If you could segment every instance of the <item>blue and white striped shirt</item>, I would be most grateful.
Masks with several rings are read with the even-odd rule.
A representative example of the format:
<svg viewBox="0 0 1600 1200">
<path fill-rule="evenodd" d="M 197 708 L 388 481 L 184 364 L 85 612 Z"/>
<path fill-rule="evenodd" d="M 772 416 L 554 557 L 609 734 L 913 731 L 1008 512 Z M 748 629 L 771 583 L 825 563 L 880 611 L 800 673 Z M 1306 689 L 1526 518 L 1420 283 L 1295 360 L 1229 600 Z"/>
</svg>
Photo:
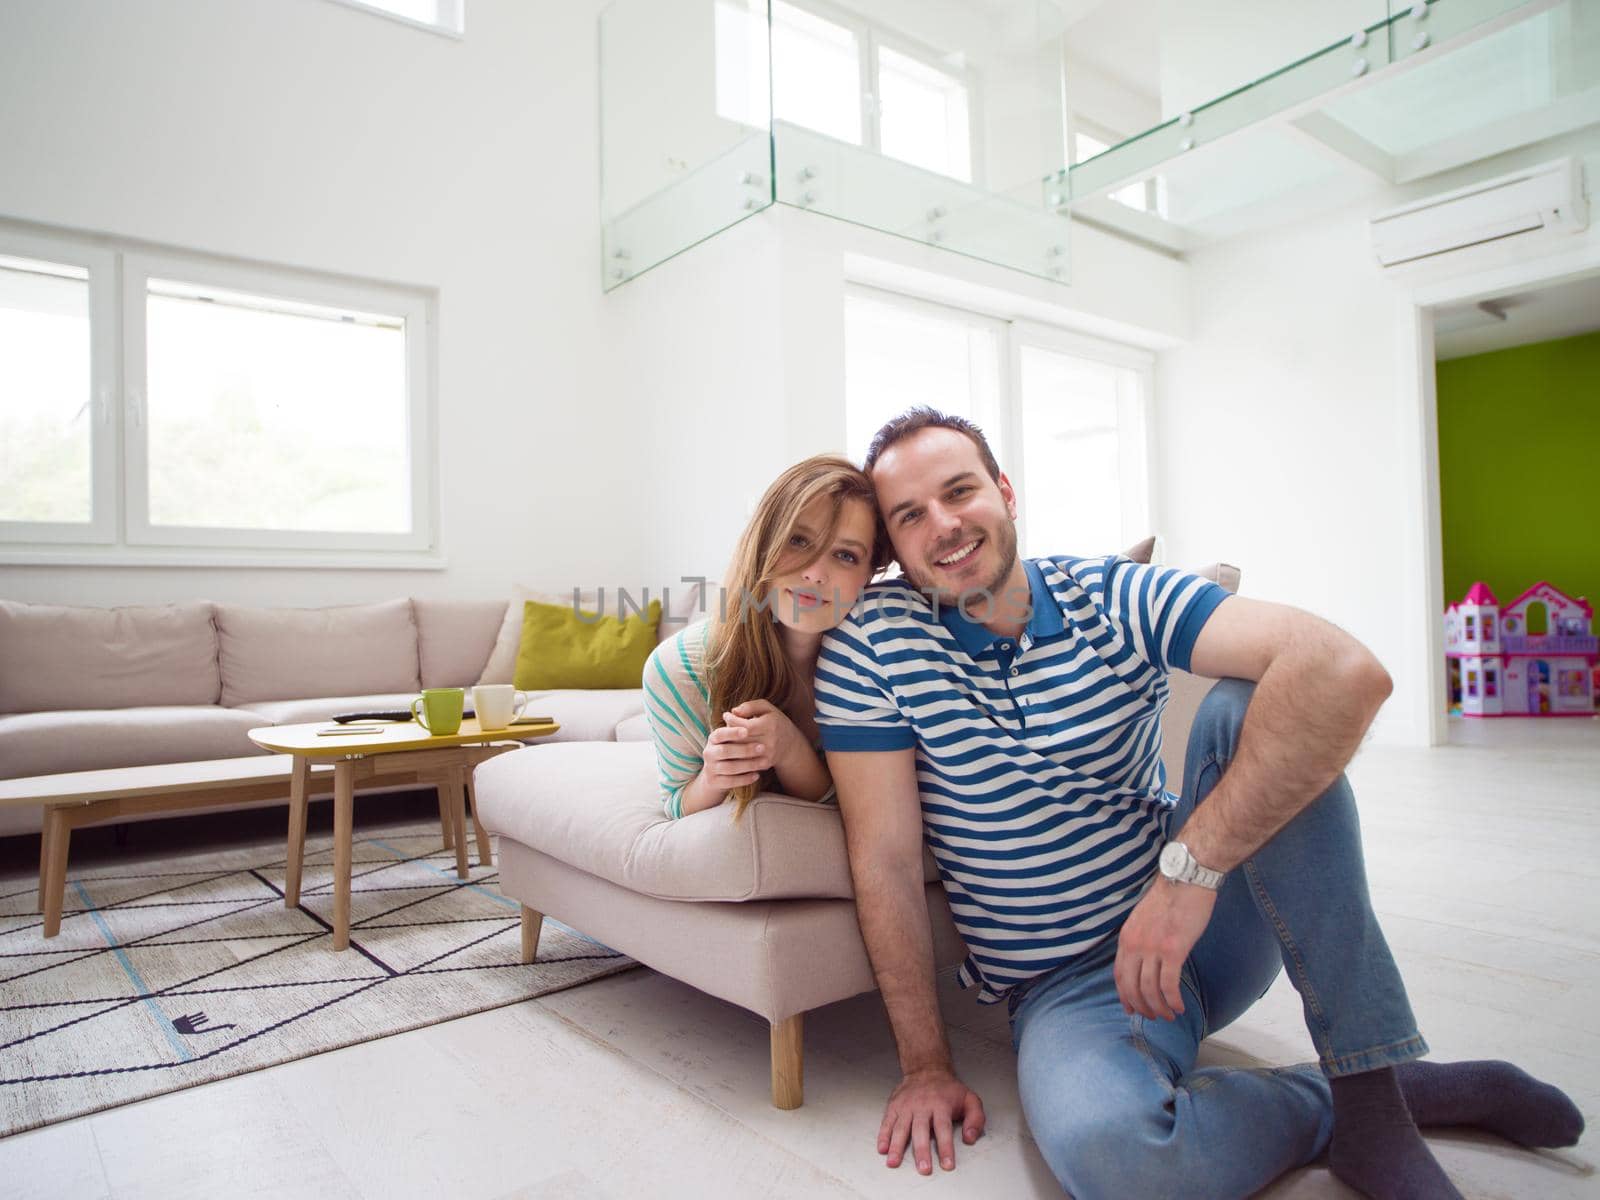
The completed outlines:
<svg viewBox="0 0 1600 1200">
<path fill-rule="evenodd" d="M 815 682 L 818 722 L 827 751 L 915 749 L 925 838 L 939 866 L 954 919 L 971 953 L 959 976 L 962 986 L 980 985 L 980 1002 L 995 1003 L 1011 988 L 1089 950 L 1115 932 L 1144 889 L 1156 866 L 1172 804 L 1160 758 L 1160 718 L 1167 699 L 1169 669 L 1186 669 L 1199 629 L 1228 593 L 1200 576 L 1114 557 L 1025 560 L 1031 595 L 1031 617 L 1021 637 L 1001 637 L 966 619 L 953 604 L 934 605 L 903 578 L 872 585 L 822 646 Z"/>
</svg>

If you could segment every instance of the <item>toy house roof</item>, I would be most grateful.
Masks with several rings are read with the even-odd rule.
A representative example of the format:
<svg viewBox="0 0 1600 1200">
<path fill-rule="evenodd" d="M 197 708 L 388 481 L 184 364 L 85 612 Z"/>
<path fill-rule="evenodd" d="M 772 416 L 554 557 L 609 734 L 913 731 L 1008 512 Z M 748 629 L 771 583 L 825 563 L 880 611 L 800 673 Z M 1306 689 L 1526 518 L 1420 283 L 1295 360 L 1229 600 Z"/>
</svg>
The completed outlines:
<svg viewBox="0 0 1600 1200">
<path fill-rule="evenodd" d="M 1580 609 L 1588 618 L 1593 616 L 1593 609 L 1586 601 L 1568 595 L 1546 581 L 1540 581 L 1528 589 L 1508 605 L 1503 607 L 1506 612 L 1514 611 L 1536 600 L 1544 602 L 1553 609 L 1562 610 L 1573 608 Z"/>
<path fill-rule="evenodd" d="M 1490 588 L 1482 581 L 1474 583 L 1467 593 L 1462 603 L 1476 605 L 1486 605 L 1497 606 L 1499 602 Z"/>
</svg>

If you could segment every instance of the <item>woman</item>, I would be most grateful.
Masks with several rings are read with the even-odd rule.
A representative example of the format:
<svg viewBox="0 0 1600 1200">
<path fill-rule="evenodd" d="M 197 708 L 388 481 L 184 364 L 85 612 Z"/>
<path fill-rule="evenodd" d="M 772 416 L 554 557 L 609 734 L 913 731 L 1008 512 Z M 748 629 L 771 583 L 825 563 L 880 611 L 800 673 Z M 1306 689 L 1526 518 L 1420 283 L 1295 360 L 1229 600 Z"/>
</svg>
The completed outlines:
<svg viewBox="0 0 1600 1200">
<path fill-rule="evenodd" d="M 654 739 L 666 810 L 674 819 L 734 799 L 736 820 L 753 797 L 766 788 L 804 799 L 822 800 L 832 791 L 813 711 L 812 678 L 823 635 L 845 618 L 865 583 L 888 563 L 889 547 L 868 478 L 844 458 L 817 455 L 788 469 L 770 486 L 739 541 L 725 585 L 720 612 L 664 641 L 651 655 L 644 672 L 646 711 Z"/>
</svg>

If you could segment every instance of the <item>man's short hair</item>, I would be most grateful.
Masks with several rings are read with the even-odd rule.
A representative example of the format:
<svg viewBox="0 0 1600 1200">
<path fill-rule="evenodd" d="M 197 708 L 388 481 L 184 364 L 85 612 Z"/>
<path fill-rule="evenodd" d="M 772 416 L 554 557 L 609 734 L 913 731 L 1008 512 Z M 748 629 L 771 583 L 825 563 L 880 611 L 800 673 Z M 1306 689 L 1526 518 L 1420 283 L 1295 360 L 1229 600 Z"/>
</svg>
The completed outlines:
<svg viewBox="0 0 1600 1200">
<path fill-rule="evenodd" d="M 981 461 L 992 480 L 998 482 L 1001 471 L 979 425 L 964 417 L 942 413 L 928 405 L 914 407 L 888 421 L 875 434 L 869 446 L 863 468 L 870 476 L 877 459 L 894 444 L 924 429 L 937 427 L 957 431 L 972 440 L 979 450 Z"/>
</svg>

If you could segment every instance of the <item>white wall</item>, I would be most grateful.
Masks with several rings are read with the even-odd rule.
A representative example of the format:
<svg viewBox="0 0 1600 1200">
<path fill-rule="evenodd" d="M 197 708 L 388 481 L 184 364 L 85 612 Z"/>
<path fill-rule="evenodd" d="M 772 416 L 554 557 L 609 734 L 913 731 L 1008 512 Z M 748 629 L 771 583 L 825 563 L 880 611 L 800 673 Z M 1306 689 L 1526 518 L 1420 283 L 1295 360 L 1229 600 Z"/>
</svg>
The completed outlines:
<svg viewBox="0 0 1600 1200">
<path fill-rule="evenodd" d="M 0 109 L 27 117 L 0 125 L 0 216 L 439 289 L 440 456 L 445 572 L 0 566 L 0 595 L 23 600 L 111 604 L 197 598 L 289 605 L 351 602 L 395 595 L 494 596 L 517 580 L 548 586 L 662 584 L 687 573 L 719 573 L 752 504 L 781 467 L 811 452 L 865 449 L 843 446 L 843 295 L 851 276 L 998 313 L 1048 319 L 1150 345 L 1170 344 L 1187 334 L 1188 295 L 1184 265 L 1089 231 L 1074 239 L 1074 285 L 1070 289 L 839 221 L 784 209 L 760 214 L 604 295 L 600 289 L 596 1 L 554 4 L 472 0 L 464 41 L 443 38 L 322 0 L 62 0 L 0 8 Z"/>
<path fill-rule="evenodd" d="M 104 604 L 191 598 L 315 604 L 400 595 L 495 596 L 515 578 L 556 585 L 632 567 L 643 543 L 635 517 L 644 438 L 636 422 L 614 420 L 601 366 L 612 346 L 598 279 L 596 78 L 596 0 L 531 5 L 517 0 L 472 0 L 465 40 L 446 38 L 325 0 L 54 0 L 0 5 L 0 216 L 437 289 L 442 536 L 447 572 L 0 567 L 0 596 Z"/>
<path fill-rule="evenodd" d="M 844 307 L 845 288 L 852 279 L 1006 317 L 1029 317 L 1152 347 L 1174 345 L 1189 332 L 1189 293 L 1186 266 L 1089 230 L 1074 233 L 1074 285 L 1069 288 L 817 214 L 776 206 L 610 292 L 617 319 L 610 385 L 618 397 L 650 395 L 652 407 L 645 426 L 665 502 L 645 505 L 647 546 L 641 558 L 648 578 L 669 581 L 690 573 L 720 576 L 732 545 L 762 491 L 783 467 L 809 454 L 841 452 L 859 462 L 866 448 L 844 444 Z"/>
<path fill-rule="evenodd" d="M 1600 226 L 1573 238 L 1500 243 L 1454 254 L 1417 268 L 1383 272 L 1371 253 L 1367 222 L 1372 213 L 1421 194 L 1443 191 L 1563 152 L 1587 153 L 1591 192 L 1600 173 L 1600 154 L 1591 135 L 1526 150 L 1392 191 L 1372 201 L 1273 231 L 1256 233 L 1198 250 L 1189 257 L 1194 302 L 1192 341 L 1157 356 L 1158 525 L 1167 538 L 1169 562 L 1228 560 L 1242 567 L 1244 594 L 1299 605 L 1331 619 L 1371 646 L 1392 674 L 1396 690 L 1374 726 L 1375 739 L 1427 744 L 1434 727 L 1429 677 L 1438 670 L 1434 633 L 1440 613 L 1437 481 L 1427 476 L 1433 437 L 1431 319 L 1417 307 L 1522 287 L 1600 262 Z"/>
<path fill-rule="evenodd" d="M 1396 678 L 1396 698 L 1385 715 L 1403 706 L 1405 692 L 1422 684 L 1406 663 L 1393 587 L 1404 571 L 1402 529 L 1410 514 L 1404 487 L 1419 468 L 1399 453 L 1394 285 L 1384 280 L 1369 251 L 1364 214 L 1348 211 L 1269 236 L 1240 238 L 1190 256 L 1195 304 L 1192 342 L 1157 356 L 1159 522 L 1171 562 L 1227 560 L 1242 567 L 1242 593 L 1311 609 L 1347 629 L 1372 647 Z"/>
</svg>

